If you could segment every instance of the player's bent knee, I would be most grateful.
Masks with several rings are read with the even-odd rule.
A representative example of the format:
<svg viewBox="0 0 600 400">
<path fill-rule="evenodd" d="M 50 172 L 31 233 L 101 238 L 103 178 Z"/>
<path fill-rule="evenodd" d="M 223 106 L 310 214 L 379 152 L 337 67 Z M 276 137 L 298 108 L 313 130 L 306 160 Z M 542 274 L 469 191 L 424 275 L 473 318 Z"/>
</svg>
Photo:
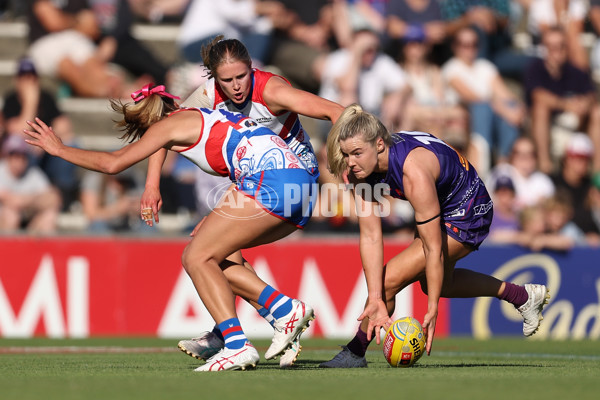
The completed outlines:
<svg viewBox="0 0 600 400">
<path fill-rule="evenodd" d="M 211 258 L 208 254 L 196 248 L 192 250 L 189 243 L 184 250 L 182 254 L 181 259 L 182 265 L 185 271 L 190 275 L 194 272 L 201 271 L 206 264 L 207 266 Z"/>
</svg>

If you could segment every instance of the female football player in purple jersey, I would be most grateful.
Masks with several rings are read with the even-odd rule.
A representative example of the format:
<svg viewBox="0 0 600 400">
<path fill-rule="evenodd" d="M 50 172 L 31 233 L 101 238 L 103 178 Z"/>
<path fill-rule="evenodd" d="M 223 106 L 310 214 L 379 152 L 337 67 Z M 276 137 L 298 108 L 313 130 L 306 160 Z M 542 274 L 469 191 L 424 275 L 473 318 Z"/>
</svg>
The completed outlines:
<svg viewBox="0 0 600 400">
<path fill-rule="evenodd" d="M 317 158 L 310 143 L 310 139 L 299 119 L 299 115 L 335 122 L 343 110 L 342 106 L 308 92 L 295 88 L 284 78 L 278 75 L 252 68 L 252 59 L 245 46 L 238 39 L 225 39 L 220 35 L 202 49 L 202 56 L 204 63 L 210 74 L 210 79 L 193 92 L 182 104 L 182 106 L 201 107 L 239 112 L 254 119 L 280 136 L 312 172 L 318 173 Z M 141 200 L 141 208 L 153 217 L 146 222 L 150 226 L 159 220 L 159 212 L 162 202 L 159 186 L 161 171 L 167 152 L 163 150 L 152 156 L 149 160 L 145 190 Z M 193 357 L 204 359 L 221 343 L 219 329 L 200 333 L 194 338 L 180 341 L 178 345 L 181 350 Z M 291 367 L 301 349 L 299 341 L 295 341 L 290 349 L 280 357 L 280 367 Z M 272 317 L 264 308 L 252 304 L 265 319 L 272 323 Z M 249 264 L 245 262 L 245 266 L 254 271 Z M 236 256 L 241 259 L 241 253 Z"/>
<path fill-rule="evenodd" d="M 333 360 L 320 364 L 324 367 L 366 367 L 365 352 L 373 336 L 379 341 L 380 328 L 387 329 L 392 322 L 390 318 L 395 308 L 395 295 L 409 284 L 419 282 L 423 291 L 428 294 L 428 308 L 422 325 L 427 335 L 426 350 L 430 355 L 436 325 L 439 297 L 495 297 L 509 302 L 516 307 L 524 319 L 523 334 L 531 336 L 539 327 L 543 307 L 549 297 L 545 285 L 529 284 L 520 286 L 471 270 L 455 268 L 456 262 L 478 248 L 488 234 L 493 212 L 492 202 L 482 181 L 467 160 L 442 140 L 423 132 L 404 132 L 390 134 L 375 116 L 366 112 L 356 104 L 346 108 L 331 130 L 327 142 L 327 154 L 332 174 L 339 176 L 347 172 L 351 181 L 359 217 L 361 257 L 368 289 L 368 296 L 364 311 L 358 319 L 362 321 L 356 335 Z M 409 201 L 414 210 L 417 229 L 414 241 L 403 251 L 384 265 L 383 256 L 383 241 L 379 211 L 379 204 L 373 196 L 373 190 L 364 190 L 379 184 L 387 188 L 391 196 Z"/>
<path fill-rule="evenodd" d="M 312 211 L 310 193 L 316 182 L 316 177 L 277 134 L 245 115 L 225 110 L 213 110 L 194 108 L 180 108 L 164 87 L 148 85 L 132 94 L 133 103 L 111 102 L 113 110 L 122 113 L 123 118 L 118 124 L 124 131 L 122 138 L 129 143 L 115 152 L 90 151 L 66 146 L 39 117 L 34 122 L 28 121 L 29 129 L 25 130 L 29 143 L 79 166 L 108 174 L 118 173 L 145 159 L 161 149 L 179 152 L 207 173 L 228 177 L 234 185 L 227 200 L 219 204 L 194 231 L 194 236 L 183 252 L 181 263 L 193 282 L 197 292 L 222 334 L 221 344 L 213 348 L 213 355 L 195 371 L 216 371 L 254 367 L 260 358 L 256 350 L 245 336 L 236 314 L 234 293 L 263 307 L 275 320 L 276 334 L 264 357 L 271 358 L 283 354 L 314 318 L 312 308 L 298 300 L 289 298 L 265 283 L 254 273 L 244 266 L 241 257 L 234 256 L 242 249 L 273 242 L 290 234 L 306 224 Z M 284 203 L 287 184 L 299 188 L 307 185 L 300 201 Z"/>
</svg>

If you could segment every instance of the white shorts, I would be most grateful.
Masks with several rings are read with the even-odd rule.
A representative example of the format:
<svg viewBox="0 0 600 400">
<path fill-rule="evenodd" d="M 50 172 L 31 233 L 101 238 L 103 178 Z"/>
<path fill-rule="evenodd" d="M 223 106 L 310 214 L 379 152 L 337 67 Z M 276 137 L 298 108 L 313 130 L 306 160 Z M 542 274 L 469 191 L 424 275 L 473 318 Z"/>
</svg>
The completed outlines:
<svg viewBox="0 0 600 400">
<path fill-rule="evenodd" d="M 80 65 L 93 56 L 96 51 L 96 46 L 93 41 L 83 34 L 74 30 L 61 31 L 63 32 L 52 33 L 42 37 L 35 41 L 30 47 L 28 52 L 34 63 L 38 74 L 56 78 L 58 66 L 61 61 L 68 58 L 76 64 Z"/>
</svg>

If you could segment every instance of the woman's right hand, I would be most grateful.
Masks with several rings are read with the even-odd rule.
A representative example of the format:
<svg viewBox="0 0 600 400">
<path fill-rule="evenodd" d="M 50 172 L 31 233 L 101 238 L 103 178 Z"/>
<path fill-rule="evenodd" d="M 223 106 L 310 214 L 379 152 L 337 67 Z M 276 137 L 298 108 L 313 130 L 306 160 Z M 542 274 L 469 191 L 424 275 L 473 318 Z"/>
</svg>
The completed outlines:
<svg viewBox="0 0 600 400">
<path fill-rule="evenodd" d="M 385 303 L 380 299 L 369 299 L 362 314 L 359 316 L 358 320 L 361 321 L 365 318 L 368 318 L 367 340 L 371 340 L 373 332 L 375 335 L 376 342 L 379 346 L 381 340 L 380 337 L 380 330 L 384 329 L 386 332 L 393 322 L 389 316 L 387 310 Z"/>
<path fill-rule="evenodd" d="M 31 128 L 31 130 L 25 129 L 24 133 L 30 137 L 25 141 L 30 144 L 38 147 L 44 150 L 50 155 L 57 156 L 60 150 L 64 146 L 61 139 L 55 134 L 52 128 L 47 125 L 40 119 L 36 117 L 35 122 L 31 121 L 27 121 L 27 123 Z"/>
</svg>

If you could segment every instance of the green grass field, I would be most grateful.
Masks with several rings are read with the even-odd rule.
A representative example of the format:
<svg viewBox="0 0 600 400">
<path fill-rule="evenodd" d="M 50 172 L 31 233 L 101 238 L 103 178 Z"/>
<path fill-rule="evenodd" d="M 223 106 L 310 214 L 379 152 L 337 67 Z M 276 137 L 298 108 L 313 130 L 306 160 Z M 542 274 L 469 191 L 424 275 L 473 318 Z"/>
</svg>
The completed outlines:
<svg viewBox="0 0 600 400">
<path fill-rule="evenodd" d="M 468 338 L 437 339 L 431 356 L 424 356 L 413 368 L 401 369 L 390 368 L 383 357 L 380 346 L 373 345 L 367 355 L 369 369 L 319 369 L 318 364 L 336 354 L 343 340 L 303 340 L 303 352 L 292 370 L 279 370 L 277 361 L 261 361 L 256 370 L 215 373 L 197 373 L 192 370 L 201 363 L 177 350 L 176 340 L 142 339 L 119 339 L 60 340 L 42 339 L 21 340 L 0 338 L 0 400 L 51 399 L 145 399 L 364 399 L 368 400 L 405 398 L 426 399 L 496 399 L 509 400 L 532 399 L 597 399 L 600 392 L 600 341 L 541 341 L 512 338 L 478 341 Z M 262 356 L 268 345 L 268 341 L 253 341 Z"/>
</svg>

